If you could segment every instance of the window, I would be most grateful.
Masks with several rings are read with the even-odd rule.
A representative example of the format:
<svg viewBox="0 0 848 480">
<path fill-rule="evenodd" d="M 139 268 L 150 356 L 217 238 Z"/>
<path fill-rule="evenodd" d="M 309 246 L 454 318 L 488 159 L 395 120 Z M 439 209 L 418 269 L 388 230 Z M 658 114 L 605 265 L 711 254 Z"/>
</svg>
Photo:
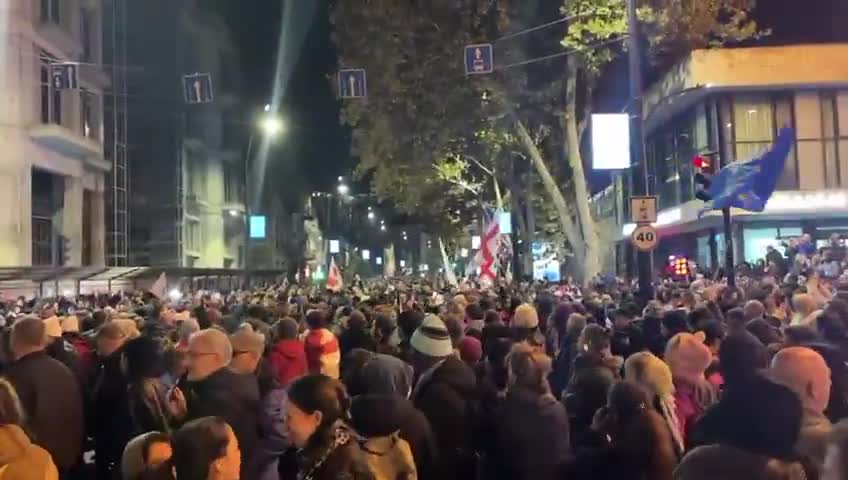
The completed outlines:
<svg viewBox="0 0 848 480">
<path fill-rule="evenodd" d="M 719 124 L 723 129 L 722 162 L 747 161 L 759 155 L 771 146 L 778 129 L 784 125 L 794 125 L 792 102 L 791 97 L 785 94 L 769 95 L 752 95 L 729 96 L 722 98 L 719 105 Z M 798 177 L 797 155 L 793 149 L 786 161 L 783 172 L 777 184 L 777 189 L 797 189 L 799 184 Z"/>
<path fill-rule="evenodd" d="M 52 223 L 50 218 L 32 216 L 32 264 L 42 266 L 52 264 Z"/>
<path fill-rule="evenodd" d="M 198 251 L 200 247 L 201 241 L 201 234 L 200 232 L 201 226 L 199 222 L 192 220 L 186 221 L 186 243 L 185 248 L 190 251 Z"/>
<path fill-rule="evenodd" d="M 62 92 L 52 86 L 50 79 L 50 66 L 55 60 L 45 52 L 41 52 L 40 71 L 41 93 L 41 119 L 42 123 L 49 123 L 62 124 Z"/>
<path fill-rule="evenodd" d="M 691 160 L 696 151 L 696 126 L 695 115 L 689 112 L 675 118 L 669 122 L 662 128 L 649 137 L 646 147 L 646 153 L 653 177 L 654 192 L 659 198 L 659 208 L 663 209 L 678 205 L 694 198 L 692 179 L 693 172 L 691 166 Z"/>
<path fill-rule="evenodd" d="M 41 0 L 41 5 L 40 14 L 42 22 L 49 22 L 57 24 L 61 23 L 61 0 Z"/>
</svg>

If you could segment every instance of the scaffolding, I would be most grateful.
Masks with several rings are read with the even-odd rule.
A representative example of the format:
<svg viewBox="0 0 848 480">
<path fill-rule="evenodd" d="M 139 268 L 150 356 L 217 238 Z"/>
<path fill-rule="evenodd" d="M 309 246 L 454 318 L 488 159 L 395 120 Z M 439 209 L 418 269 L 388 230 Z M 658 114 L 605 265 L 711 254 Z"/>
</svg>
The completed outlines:
<svg viewBox="0 0 848 480">
<path fill-rule="evenodd" d="M 127 95 L 128 91 L 127 70 L 127 0 L 103 0 L 103 51 L 104 63 L 109 63 L 111 82 L 104 95 L 104 119 L 105 139 L 104 152 L 106 159 L 112 163 L 111 173 L 107 175 L 106 210 L 106 262 L 108 266 L 123 267 L 128 265 L 129 242 L 128 171 L 129 167 L 127 137 Z"/>
</svg>

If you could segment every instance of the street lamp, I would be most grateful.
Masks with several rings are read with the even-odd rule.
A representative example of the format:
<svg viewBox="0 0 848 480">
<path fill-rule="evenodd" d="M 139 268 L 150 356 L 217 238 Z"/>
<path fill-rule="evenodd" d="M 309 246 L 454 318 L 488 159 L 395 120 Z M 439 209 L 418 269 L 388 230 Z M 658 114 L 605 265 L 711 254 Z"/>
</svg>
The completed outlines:
<svg viewBox="0 0 848 480">
<path fill-rule="evenodd" d="M 369 211 L 367 215 L 367 217 L 369 220 L 373 220 L 375 219 L 375 215 L 374 212 L 370 211 Z"/>
<path fill-rule="evenodd" d="M 285 128 L 283 121 L 278 116 L 268 115 L 260 120 L 259 125 L 262 131 L 267 137 L 272 138 L 283 132 Z"/>
<path fill-rule="evenodd" d="M 337 190 L 340 195 L 347 195 L 349 192 L 349 187 L 345 184 L 342 184 L 338 185 Z"/>
</svg>

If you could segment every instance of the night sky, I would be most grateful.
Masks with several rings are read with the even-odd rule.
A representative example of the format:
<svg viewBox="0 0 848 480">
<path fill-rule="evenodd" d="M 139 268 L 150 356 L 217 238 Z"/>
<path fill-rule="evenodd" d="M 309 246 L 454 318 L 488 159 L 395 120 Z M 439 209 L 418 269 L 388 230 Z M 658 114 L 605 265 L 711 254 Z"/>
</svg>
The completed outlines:
<svg viewBox="0 0 848 480">
<path fill-rule="evenodd" d="M 306 30 L 304 41 L 287 44 L 285 48 L 299 50 L 299 59 L 295 64 L 280 108 L 293 126 L 283 145 L 273 152 L 267 186 L 291 193 L 333 189 L 337 175 L 348 175 L 356 164 L 349 154 L 349 132 L 338 123 L 338 103 L 331 88 L 330 79 L 336 70 L 336 54 L 330 38 L 331 30 L 327 14 L 333 0 L 251 0 L 247 3 L 228 0 L 203 0 L 215 3 L 230 24 L 240 49 L 249 102 L 257 107 L 269 101 L 274 80 L 279 30 L 282 23 L 284 1 L 293 2 L 288 10 Z M 801 9 L 797 0 L 760 0 L 755 14 L 762 27 L 771 29 L 773 34 L 760 43 L 773 44 L 809 42 L 848 41 L 848 0 L 805 0 Z M 627 99 L 627 81 L 626 62 L 617 62 L 609 68 L 601 85 L 606 94 L 597 101 L 599 111 L 620 111 Z M 608 183 L 608 174 L 589 175 L 594 191 Z M 318 8 L 299 8 L 307 2 L 314 2 Z M 304 10 L 315 10 L 307 15 Z"/>
<path fill-rule="evenodd" d="M 308 1 L 292 0 L 287 10 L 282 0 L 251 0 L 247 2 L 237 2 L 230 0 L 215 0 L 230 25 L 241 53 L 243 72 L 248 102 L 257 108 L 269 102 L 275 79 L 279 37 L 284 11 L 292 15 L 292 30 L 303 29 L 302 41 L 295 39 L 284 44 L 286 58 L 296 58 L 279 108 L 289 124 L 289 132 L 271 153 L 266 190 L 275 188 L 293 201 L 298 194 L 314 190 L 325 191 L 335 188 L 338 175 L 348 175 L 355 166 L 349 155 L 349 131 L 339 125 L 339 104 L 331 88 L 330 80 L 336 69 L 336 55 L 330 36 L 329 11 L 331 0 L 307 0 L 318 7 L 304 7 Z M 289 37 L 299 37 L 301 32 L 296 32 Z"/>
</svg>

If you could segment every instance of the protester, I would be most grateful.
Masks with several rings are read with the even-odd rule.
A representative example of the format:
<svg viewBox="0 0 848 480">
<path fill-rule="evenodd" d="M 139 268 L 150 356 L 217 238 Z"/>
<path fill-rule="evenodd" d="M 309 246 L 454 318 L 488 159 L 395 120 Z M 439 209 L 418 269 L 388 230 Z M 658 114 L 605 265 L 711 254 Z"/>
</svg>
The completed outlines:
<svg viewBox="0 0 848 480">
<path fill-rule="evenodd" d="M 436 316 L 430 314 L 412 336 L 411 345 L 414 350 L 412 361 L 416 378 L 412 393 L 413 403 L 429 420 L 435 434 L 439 450 L 439 479 L 465 479 L 474 474 L 475 460 L 472 444 L 476 410 L 474 395 L 476 383 L 474 372 L 454 354 L 449 334 L 443 322 Z"/>
<path fill-rule="evenodd" d="M 311 374 L 297 380 L 288 388 L 289 404 L 287 422 L 292 442 L 300 449 L 298 478 L 317 480 L 333 480 L 339 478 L 345 478 L 355 480 L 366 480 L 374 478 L 370 470 L 366 456 L 360 447 L 357 435 L 351 430 L 349 417 L 350 401 L 342 383 L 325 375 Z"/>
<path fill-rule="evenodd" d="M 140 435 L 129 441 L 122 455 L 121 468 L 123 480 L 139 480 L 144 478 L 146 472 L 158 469 L 172 458 L 172 449 L 170 441 L 170 436 L 162 432 L 152 431 Z"/>
<path fill-rule="evenodd" d="M 61 475 L 67 472 L 81 459 L 84 421 L 82 399 L 78 380 L 68 368 L 46 354 L 47 340 L 44 321 L 36 317 L 26 317 L 16 321 L 12 327 L 10 341 L 14 362 L 5 372 L 5 376 L 16 392 L 26 418 L 26 424 L 37 445 L 48 451 Z"/>
<path fill-rule="evenodd" d="M 261 334 L 245 329 L 241 329 L 229 338 L 234 352 L 229 368 L 238 374 L 256 377 L 262 406 L 259 416 L 259 442 L 252 458 L 255 464 L 250 467 L 259 480 L 275 480 L 278 468 L 278 460 L 290 446 L 285 419 L 288 401 L 286 391 L 280 384 L 272 365 L 263 356 L 265 348 L 265 337 Z"/>
<path fill-rule="evenodd" d="M 825 462 L 822 471 L 821 480 L 843 480 L 848 474 L 848 422 L 842 422 L 835 426 L 829 438 Z"/>
<path fill-rule="evenodd" d="M 113 479 L 120 478 L 119 466 L 122 454 L 126 444 L 136 434 L 130 407 L 128 380 L 122 367 L 123 349 L 129 337 L 123 327 L 113 321 L 103 325 L 98 331 L 96 336 L 98 359 L 98 364 L 91 390 L 91 402 L 87 413 L 91 433 L 95 441 L 95 454 L 97 461 L 98 479 Z M 140 422 L 139 427 L 144 425 Z"/>
<path fill-rule="evenodd" d="M 581 445 L 589 431 L 595 414 L 606 402 L 609 390 L 616 380 L 623 362 L 621 358 L 612 356 L 610 352 L 610 344 L 609 335 L 603 327 L 595 324 L 589 324 L 583 331 L 578 342 L 578 349 L 580 353 L 576 356 L 572 369 L 572 376 L 562 400 L 572 418 L 571 424 L 572 444 Z"/>
<path fill-rule="evenodd" d="M 309 372 L 313 374 L 324 374 L 337 379 L 340 375 L 340 363 L 341 357 L 339 343 L 336 337 L 328 328 L 327 314 L 319 310 L 314 310 L 307 313 L 306 322 L 309 329 L 305 339 L 305 350 Z"/>
<path fill-rule="evenodd" d="M 138 435 L 152 431 L 171 432 L 171 420 L 166 400 L 167 392 L 160 379 L 164 372 L 164 360 L 161 344 L 152 338 L 144 336 L 134 339 L 126 343 L 122 350 L 122 365 L 128 385 L 127 399 L 133 427 L 133 434 Z"/>
<path fill-rule="evenodd" d="M 684 437 L 681 431 L 681 423 L 678 417 L 675 396 L 675 389 L 672 372 L 668 365 L 650 352 L 644 351 L 633 355 L 626 360 L 624 365 L 625 379 L 641 386 L 649 395 L 650 402 L 653 407 L 662 417 L 671 435 L 677 458 L 681 458 L 685 448 Z"/>
<path fill-rule="evenodd" d="M 701 331 L 696 334 L 680 333 L 671 338 L 667 345 L 665 355 L 665 361 L 669 365 L 674 383 L 675 412 L 679 426 L 679 432 L 684 442 L 689 434 L 696 419 L 702 415 L 704 411 L 717 401 L 717 395 L 712 385 L 707 382 L 705 372 L 712 360 L 712 356 L 708 348 L 703 342 L 705 337 Z"/>
<path fill-rule="evenodd" d="M 14 387 L 6 380 L 0 378 L 0 479 L 19 480 L 58 480 L 59 476 L 57 468 L 47 450 L 33 443 L 25 432 L 25 415 Z"/>
<path fill-rule="evenodd" d="M 816 470 L 820 472 L 824 464 L 826 451 L 827 440 L 832 429 L 832 424 L 824 414 L 829 401 L 832 383 L 830 371 L 823 357 L 812 349 L 801 347 L 789 347 L 778 352 L 772 360 L 770 375 L 772 379 L 794 391 L 801 400 L 803 411 L 801 428 L 795 450 L 797 454 L 811 461 Z"/>
<path fill-rule="evenodd" d="M 278 380 L 283 387 L 287 386 L 294 380 L 306 374 L 308 370 L 305 351 L 303 342 L 298 337 L 298 324 L 294 319 L 286 317 L 280 320 L 275 328 L 275 334 L 276 342 L 271 349 L 270 360 L 278 374 Z"/>
<path fill-rule="evenodd" d="M 629 478 L 642 478 L 654 480 L 664 480 L 671 479 L 676 460 L 671 436 L 661 417 L 649 406 L 649 400 L 645 391 L 634 383 L 623 381 L 615 384 L 610 390 L 607 405 L 597 413 L 592 426 L 592 432 L 596 434 L 598 447 L 579 452 L 575 458 L 565 464 L 563 478 L 579 480 L 587 479 L 600 480 L 606 479 L 613 480 Z"/>
<path fill-rule="evenodd" d="M 213 328 L 201 331 L 191 337 L 188 352 L 188 368 L 187 377 L 169 395 L 169 411 L 179 421 L 195 420 L 205 417 L 219 417 L 230 426 L 238 439 L 238 443 L 245 453 L 245 458 L 241 465 L 243 478 L 251 478 L 253 473 L 248 469 L 254 465 L 251 456 L 257 453 L 256 447 L 259 439 L 259 418 L 261 407 L 260 393 L 256 377 L 237 373 L 228 368 L 233 356 L 233 348 L 227 335 L 221 331 Z"/>
<path fill-rule="evenodd" d="M 191 421 L 182 426 L 173 436 L 171 441 L 173 452 L 171 463 L 178 480 L 226 480 L 251 477 L 239 476 L 242 469 L 242 458 L 239 441 L 233 429 L 220 417 L 203 417 Z"/>
<path fill-rule="evenodd" d="M 569 430 L 568 417 L 564 407 L 551 393 L 547 378 L 551 370 L 551 360 L 544 353 L 536 352 L 527 345 L 517 344 L 507 358 L 509 377 L 507 393 L 503 402 L 495 412 L 494 419 L 502 452 L 510 452 L 505 461 L 507 471 L 501 472 L 500 478 L 551 479 L 556 478 L 558 467 L 566 460 L 569 449 Z M 538 438 L 544 438 L 544 442 L 539 442 Z"/>
<path fill-rule="evenodd" d="M 377 348 L 376 342 L 368 329 L 367 320 L 362 312 L 355 310 L 350 315 L 347 320 L 347 324 L 338 339 L 341 357 L 342 359 L 351 350 L 355 348 L 360 348 L 375 352 Z"/>
<path fill-rule="evenodd" d="M 414 480 L 418 478 L 415 460 L 410 445 L 401 435 L 401 430 L 404 419 L 398 403 L 388 396 L 377 398 L 367 396 L 358 398 L 352 402 L 351 407 L 352 425 L 358 434 L 364 438 L 363 449 L 367 455 L 369 468 L 377 480 L 405 479 Z"/>
</svg>

